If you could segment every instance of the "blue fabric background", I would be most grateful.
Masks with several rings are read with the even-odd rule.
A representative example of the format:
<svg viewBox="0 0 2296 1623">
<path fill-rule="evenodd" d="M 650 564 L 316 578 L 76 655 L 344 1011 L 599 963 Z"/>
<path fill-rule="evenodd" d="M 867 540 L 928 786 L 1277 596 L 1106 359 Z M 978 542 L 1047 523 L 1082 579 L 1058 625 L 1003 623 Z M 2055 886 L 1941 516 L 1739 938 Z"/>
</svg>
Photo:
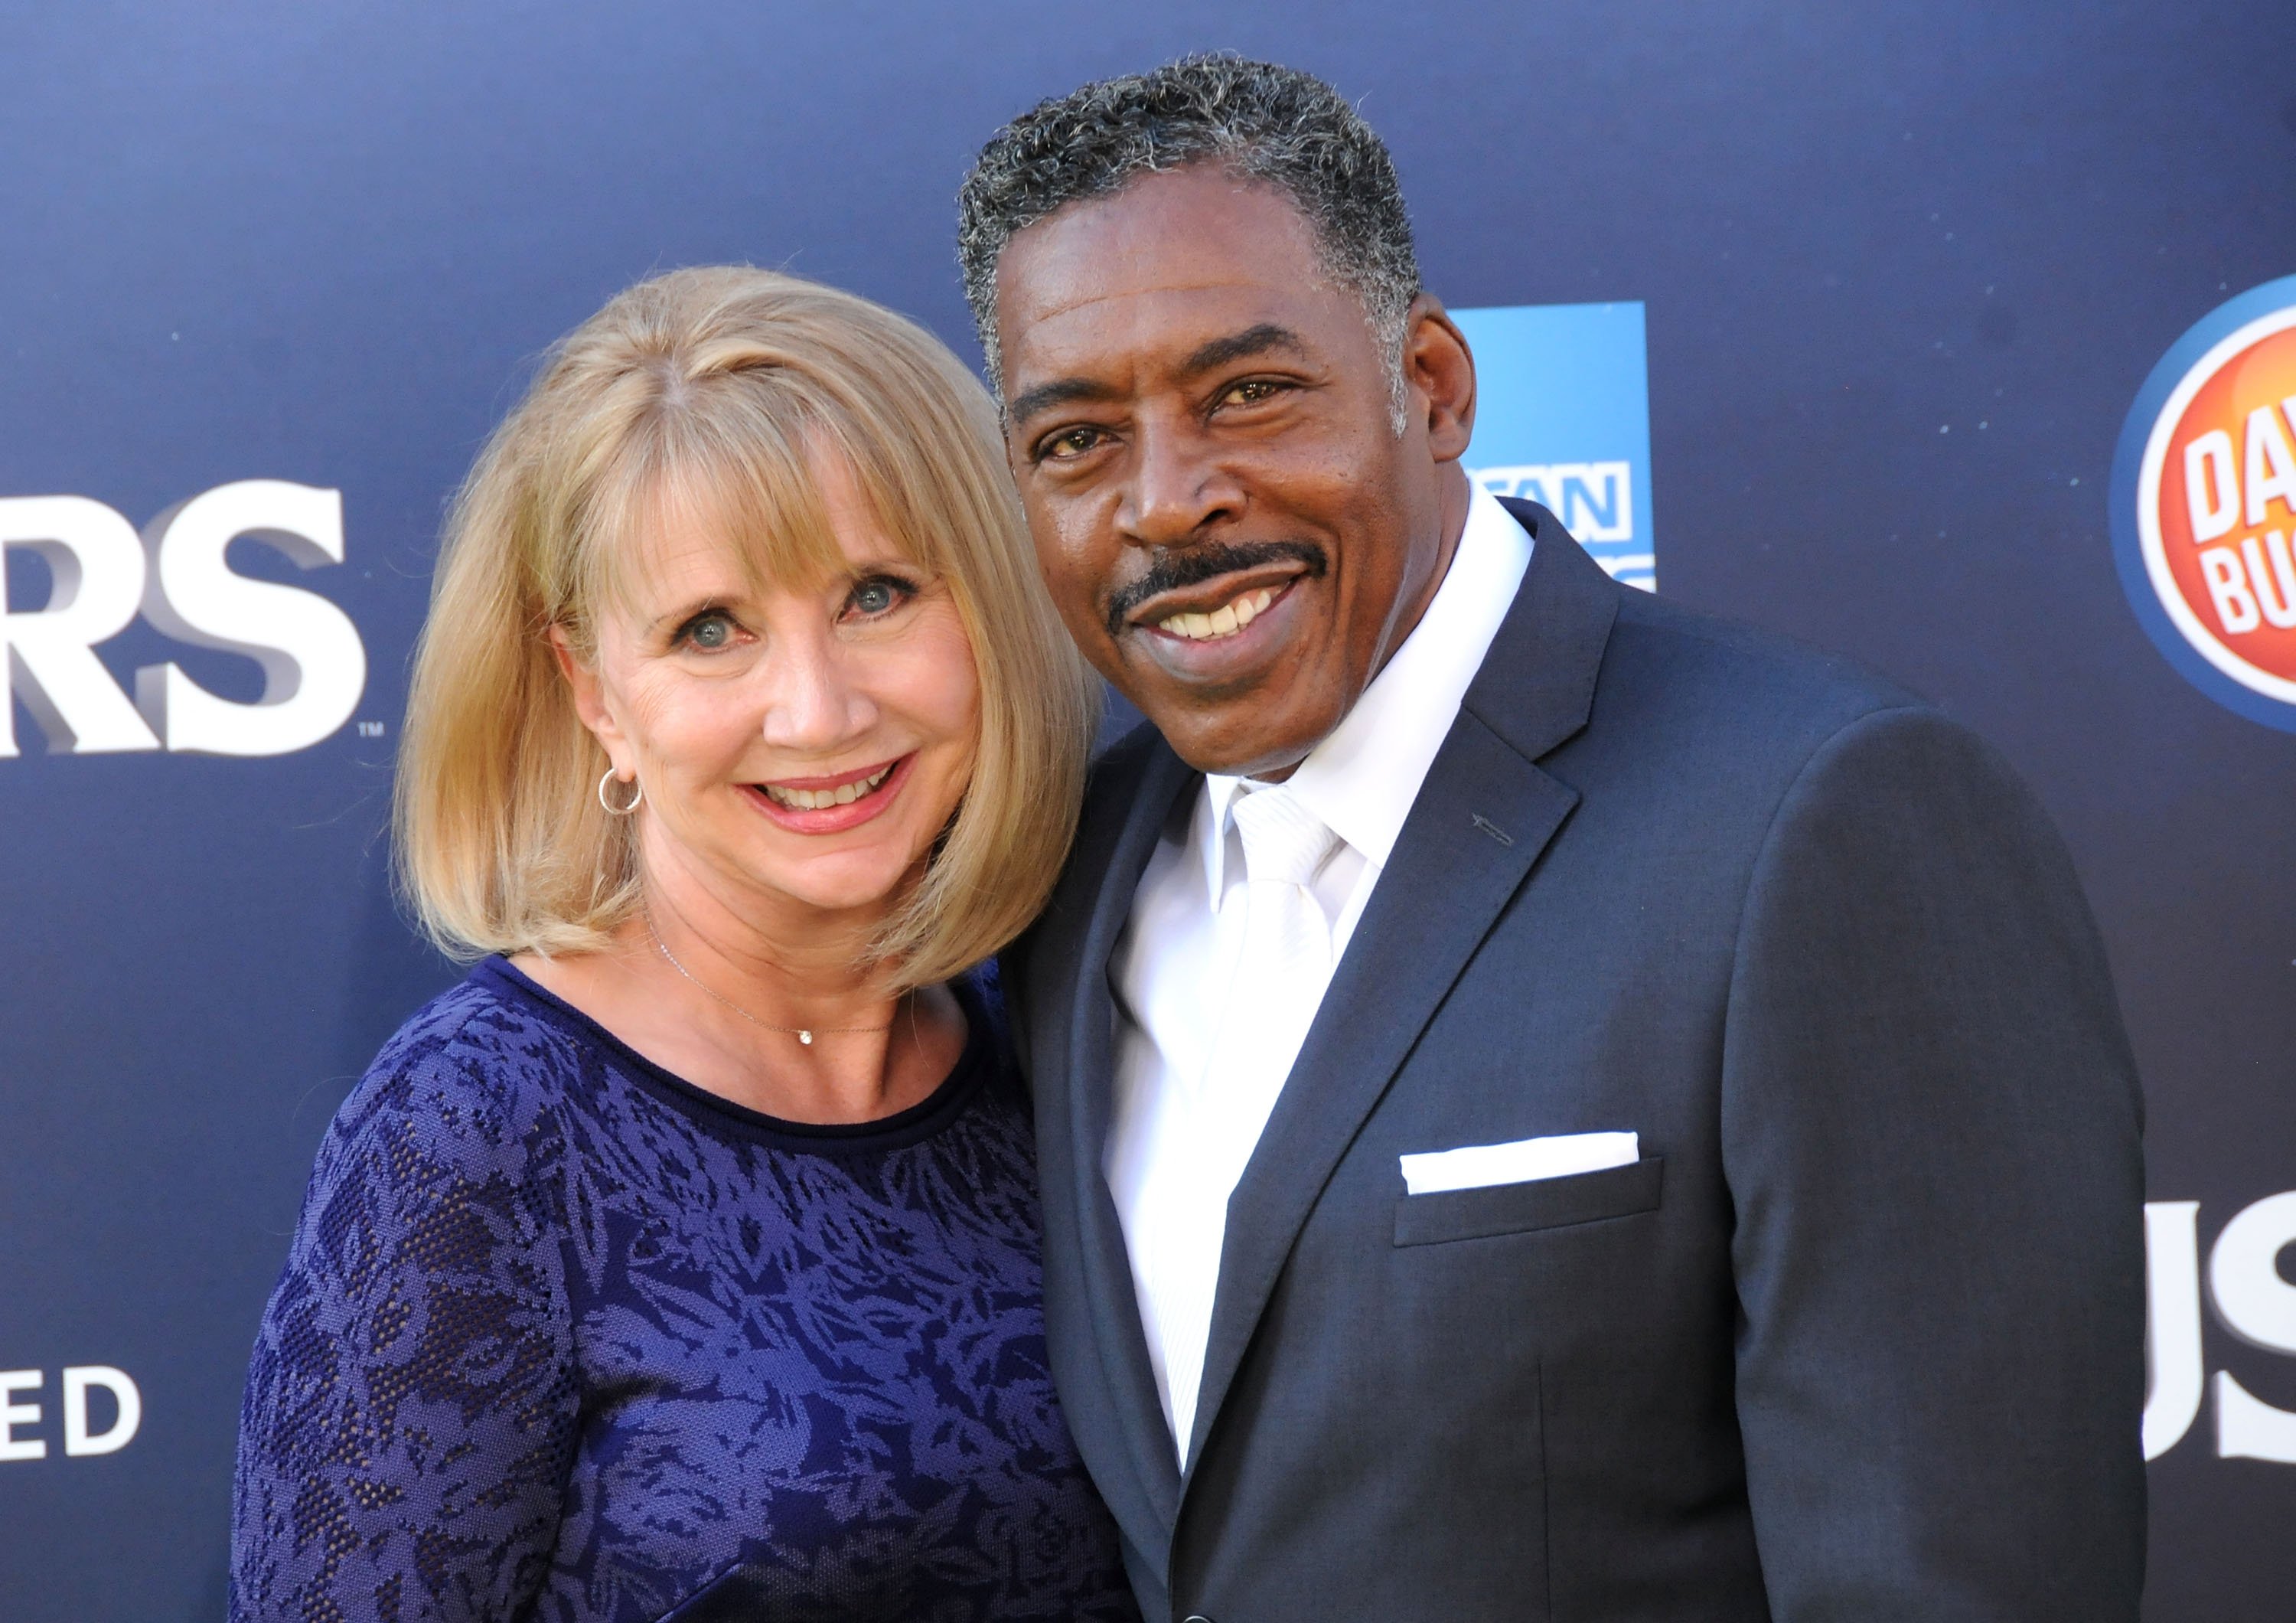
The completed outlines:
<svg viewBox="0 0 2296 1623">
<path fill-rule="evenodd" d="M 969 154 L 997 123 L 1045 94 L 1203 45 L 1276 55 L 1332 78 L 1393 144 L 1436 291 L 1469 307 L 1638 300 L 1645 307 L 1663 591 L 1849 650 L 1940 702 L 2007 752 L 2063 825 L 2106 932 L 2149 1091 L 2153 1198 L 2200 1200 L 2202 1245 L 2242 1206 L 2296 1185 L 2296 740 L 2222 710 L 2159 656 L 2128 607 L 2113 567 L 2105 502 L 2115 437 L 2146 374 L 2186 327 L 2237 292 L 2296 270 L 2296 11 L 2280 0 L 2153 0 L 2071 9 L 2038 0 L 1378 5 L 1350 0 L 1099 7 L 668 4 L 292 4 L 278 0 L 10 6 L 0 17 L 0 496 L 78 492 L 144 520 L 225 481 L 275 476 L 343 491 L 350 562 L 296 578 L 350 613 L 371 662 L 361 722 L 305 753 L 261 761 L 24 754 L 0 777 L 0 1369 L 42 1369 L 49 1439 L 62 1366 L 117 1364 L 143 1388 L 143 1431 L 116 1455 L 0 1464 L 0 1614 L 17 1623 L 214 1619 L 221 1611 L 234 1423 L 248 1352 L 322 1128 L 383 1038 L 454 972 L 416 946 L 389 901 L 380 832 L 411 643 L 443 501 L 540 349 L 627 281 L 660 267 L 731 258 L 791 268 L 890 301 L 969 347 L 950 249 L 951 197 Z M 2296 1581 L 2296 1467 L 2217 1459 L 2206 1415 L 2154 1469 L 2153 1618 L 2179 1623 L 2274 1615 Z M 227 655 L 172 649 L 139 624 L 103 650 L 115 676 L 169 655 L 221 693 L 250 697 L 255 668 Z M 2206 1358 L 2265 1399 L 2296 1409 L 2296 1363 L 2209 1325 Z M 11 600 L 37 601 L 39 565 L 10 552 Z M 244 542 L 239 568 L 283 573 Z"/>
</svg>

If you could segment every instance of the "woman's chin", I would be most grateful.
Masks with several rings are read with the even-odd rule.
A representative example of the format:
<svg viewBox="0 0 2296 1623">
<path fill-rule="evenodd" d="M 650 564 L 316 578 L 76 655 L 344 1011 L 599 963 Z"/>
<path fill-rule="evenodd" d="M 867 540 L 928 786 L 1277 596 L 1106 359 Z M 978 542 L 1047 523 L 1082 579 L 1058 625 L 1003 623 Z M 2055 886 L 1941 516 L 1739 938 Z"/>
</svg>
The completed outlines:
<svg viewBox="0 0 2296 1623">
<path fill-rule="evenodd" d="M 889 910 L 905 893 L 917 864 L 901 853 L 836 853 L 800 864 L 775 862 L 752 869 L 751 878 L 759 889 L 779 895 L 798 909 L 831 916 Z"/>
</svg>

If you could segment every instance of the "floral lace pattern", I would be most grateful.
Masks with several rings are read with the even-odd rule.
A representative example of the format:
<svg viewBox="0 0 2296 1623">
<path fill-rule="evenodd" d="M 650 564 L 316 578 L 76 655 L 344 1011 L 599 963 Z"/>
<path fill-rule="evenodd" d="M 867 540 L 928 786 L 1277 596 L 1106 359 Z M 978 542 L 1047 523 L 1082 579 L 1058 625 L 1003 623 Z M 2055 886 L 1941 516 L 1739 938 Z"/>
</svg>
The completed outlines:
<svg viewBox="0 0 2296 1623">
<path fill-rule="evenodd" d="M 1025 1104 L 994 1038 L 993 989 L 960 988 L 974 1031 L 964 1061 L 934 1097 L 899 1116 L 857 1129 L 791 1128 L 714 1099 L 658 1070 L 499 960 L 488 960 L 402 1028 L 339 1113 L 320 1151 L 288 1264 L 264 1319 L 244 1398 L 235 1499 L 233 1619 L 636 1623 L 664 1619 L 1135 1618 L 1114 1533 L 1068 1438 L 1045 1365 L 1033 1162 Z"/>
</svg>

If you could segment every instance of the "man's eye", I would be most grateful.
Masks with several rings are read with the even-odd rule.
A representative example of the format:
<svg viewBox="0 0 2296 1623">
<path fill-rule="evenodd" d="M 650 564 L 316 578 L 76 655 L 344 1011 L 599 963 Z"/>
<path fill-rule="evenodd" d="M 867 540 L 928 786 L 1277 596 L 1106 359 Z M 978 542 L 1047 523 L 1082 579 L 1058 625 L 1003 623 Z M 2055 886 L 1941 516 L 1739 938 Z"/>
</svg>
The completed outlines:
<svg viewBox="0 0 2296 1623">
<path fill-rule="evenodd" d="M 1102 431 L 1089 426 L 1079 426 L 1062 430 L 1039 443 L 1038 459 L 1062 460 L 1078 457 L 1094 449 L 1102 438 Z"/>
<path fill-rule="evenodd" d="M 1223 405 L 1249 406 L 1262 403 L 1278 392 L 1281 385 L 1273 380 L 1255 379 L 1234 383 L 1220 397 Z"/>
</svg>

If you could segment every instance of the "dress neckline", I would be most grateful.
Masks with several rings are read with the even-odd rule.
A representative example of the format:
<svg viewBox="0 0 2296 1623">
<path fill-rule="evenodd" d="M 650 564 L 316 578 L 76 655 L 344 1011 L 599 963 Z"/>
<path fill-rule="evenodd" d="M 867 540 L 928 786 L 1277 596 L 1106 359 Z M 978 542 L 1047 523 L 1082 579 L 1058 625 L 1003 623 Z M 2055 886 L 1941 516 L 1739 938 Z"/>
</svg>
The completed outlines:
<svg viewBox="0 0 2296 1623">
<path fill-rule="evenodd" d="M 692 1083 L 637 1051 L 584 1011 L 536 982 L 500 955 L 490 956 L 473 968 L 471 976 L 506 1001 L 528 1005 L 548 1022 L 604 1053 L 611 1063 L 652 1096 L 718 1135 L 805 1153 L 836 1155 L 897 1149 L 937 1135 L 959 1117 L 998 1068 L 995 1022 L 972 975 L 960 976 L 947 983 L 964 1015 L 967 1028 L 964 1049 L 951 1070 L 925 1099 L 888 1116 L 865 1122 L 825 1124 L 796 1121 L 758 1111 Z"/>
</svg>

